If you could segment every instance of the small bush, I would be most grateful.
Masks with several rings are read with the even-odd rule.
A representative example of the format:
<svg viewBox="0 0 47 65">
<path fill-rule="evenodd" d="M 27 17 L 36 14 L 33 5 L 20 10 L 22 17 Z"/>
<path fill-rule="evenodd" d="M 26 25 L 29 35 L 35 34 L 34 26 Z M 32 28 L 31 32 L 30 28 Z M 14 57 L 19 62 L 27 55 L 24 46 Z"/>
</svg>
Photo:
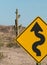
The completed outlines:
<svg viewBox="0 0 47 65">
<path fill-rule="evenodd" d="M 13 47 L 13 43 L 9 43 L 8 42 L 7 47 Z"/>
<path fill-rule="evenodd" d="M 3 45 L 4 47 L 4 45 L 5 44 L 0 42 L 0 49 Z"/>
<path fill-rule="evenodd" d="M 19 45 L 15 43 L 9 43 L 5 46 L 12 48 L 10 47 L 15 47 L 13 48 L 18 47 L 19 47 Z"/>
<path fill-rule="evenodd" d="M 3 52 L 0 52 L 0 59 L 2 59 L 4 57 Z"/>
</svg>

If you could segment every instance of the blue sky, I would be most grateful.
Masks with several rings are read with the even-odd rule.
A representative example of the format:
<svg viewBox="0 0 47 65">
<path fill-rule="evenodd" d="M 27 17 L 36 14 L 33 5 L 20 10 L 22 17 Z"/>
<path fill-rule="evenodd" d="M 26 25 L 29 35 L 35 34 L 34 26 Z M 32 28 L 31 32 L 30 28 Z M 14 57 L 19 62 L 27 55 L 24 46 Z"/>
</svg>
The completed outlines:
<svg viewBox="0 0 47 65">
<path fill-rule="evenodd" d="M 15 12 L 17 7 L 21 16 L 19 19 L 19 25 L 22 24 L 24 26 L 28 26 L 32 21 L 32 20 L 38 16 L 40 16 L 43 20 L 47 22 L 47 0 L 0 0 L 0 25 L 14 25 L 15 23 L 15 15 L 16 17 Z"/>
</svg>

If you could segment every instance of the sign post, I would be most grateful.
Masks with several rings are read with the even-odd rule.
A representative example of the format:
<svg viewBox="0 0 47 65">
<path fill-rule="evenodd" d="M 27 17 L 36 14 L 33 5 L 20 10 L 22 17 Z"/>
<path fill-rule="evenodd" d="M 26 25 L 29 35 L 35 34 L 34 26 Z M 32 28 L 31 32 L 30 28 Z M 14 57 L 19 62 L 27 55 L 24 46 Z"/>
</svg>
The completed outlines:
<svg viewBox="0 0 47 65">
<path fill-rule="evenodd" d="M 20 35 L 16 38 L 16 40 L 20 45 L 21 46 L 26 50 L 29 55 L 35 59 L 37 63 L 35 64 L 37 65 L 41 65 L 41 63 L 40 62 L 46 57 L 47 53 L 47 38 L 46 40 L 47 36 L 47 24 L 39 17 L 38 17 L 34 20 L 33 21 Z"/>
<path fill-rule="evenodd" d="M 41 61 L 40 63 L 36 63 L 36 65 L 41 65 Z"/>
</svg>

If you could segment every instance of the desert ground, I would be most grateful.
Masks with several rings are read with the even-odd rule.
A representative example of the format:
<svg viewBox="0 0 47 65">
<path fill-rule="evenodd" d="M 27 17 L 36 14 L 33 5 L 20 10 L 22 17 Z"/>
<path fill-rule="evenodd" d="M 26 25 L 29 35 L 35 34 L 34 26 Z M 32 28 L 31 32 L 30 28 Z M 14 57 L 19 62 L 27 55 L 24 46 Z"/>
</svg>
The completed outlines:
<svg viewBox="0 0 47 65">
<path fill-rule="evenodd" d="M 24 49 L 20 48 L 9 48 L 5 47 L 7 48 L 3 47 L 0 49 L 0 52 L 3 52 L 4 57 L 1 59 L 0 60 L 0 65 L 36 65 L 36 61 L 29 55 L 26 53 Z M 41 65 L 47 65 L 47 58 L 45 58 L 41 63 Z"/>
</svg>

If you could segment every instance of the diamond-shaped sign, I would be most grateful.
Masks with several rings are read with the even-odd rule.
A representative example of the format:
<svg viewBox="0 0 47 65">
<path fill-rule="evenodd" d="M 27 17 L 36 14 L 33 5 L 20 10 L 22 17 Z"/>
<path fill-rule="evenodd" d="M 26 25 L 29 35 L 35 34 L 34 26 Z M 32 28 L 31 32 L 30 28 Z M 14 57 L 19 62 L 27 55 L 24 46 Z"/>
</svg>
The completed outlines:
<svg viewBox="0 0 47 65">
<path fill-rule="evenodd" d="M 16 39 L 19 44 L 32 56 L 37 62 L 41 62 L 47 54 L 47 26 L 45 22 L 39 17 L 37 17 L 24 31 L 16 38 L 18 39 Z"/>
</svg>

